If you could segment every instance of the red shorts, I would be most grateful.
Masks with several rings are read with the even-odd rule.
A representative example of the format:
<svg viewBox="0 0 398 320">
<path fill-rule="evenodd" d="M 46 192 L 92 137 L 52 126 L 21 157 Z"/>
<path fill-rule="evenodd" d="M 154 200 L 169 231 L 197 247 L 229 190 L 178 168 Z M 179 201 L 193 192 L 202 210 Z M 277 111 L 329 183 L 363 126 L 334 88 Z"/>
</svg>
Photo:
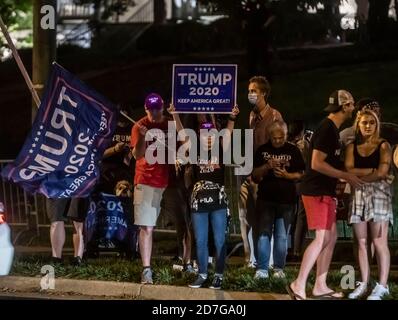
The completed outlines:
<svg viewBox="0 0 398 320">
<path fill-rule="evenodd" d="M 303 202 L 306 213 L 307 221 L 309 230 L 330 230 L 332 226 L 336 221 L 336 199 L 330 196 L 310 196 L 302 195 Z"/>
</svg>

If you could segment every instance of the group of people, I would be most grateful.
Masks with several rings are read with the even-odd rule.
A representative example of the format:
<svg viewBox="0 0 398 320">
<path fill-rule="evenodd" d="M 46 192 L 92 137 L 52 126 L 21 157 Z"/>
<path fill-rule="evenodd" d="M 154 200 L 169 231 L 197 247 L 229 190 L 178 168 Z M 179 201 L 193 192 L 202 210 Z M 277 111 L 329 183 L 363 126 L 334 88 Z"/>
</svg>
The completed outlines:
<svg viewBox="0 0 398 320">
<path fill-rule="evenodd" d="M 329 103 L 325 110 L 329 114 L 315 132 L 310 142 L 309 161 L 307 168 L 298 188 L 304 204 L 309 230 L 315 230 L 315 237 L 304 252 L 298 277 L 286 287 L 292 299 L 301 300 L 306 298 L 306 285 L 310 271 L 316 263 L 316 276 L 312 294 L 315 298 L 343 299 L 342 292 L 336 292 L 327 286 L 326 280 L 337 237 L 336 228 L 336 184 L 338 179 L 346 181 L 351 190 L 351 202 L 349 216 L 349 222 L 353 227 L 358 247 L 358 256 L 361 278 L 355 290 L 347 296 L 351 299 L 358 299 L 367 296 L 367 300 L 379 300 L 389 294 L 388 279 L 390 264 L 390 254 L 388 246 L 388 226 L 393 223 L 392 198 L 391 184 L 392 180 L 390 173 L 392 156 L 391 147 L 387 141 L 380 137 L 380 107 L 376 100 L 369 99 L 359 100 L 354 126 L 342 132 L 342 140 L 338 129 L 353 116 L 355 109 L 354 99 L 350 93 L 344 90 L 336 90 L 329 98 Z M 373 245 L 377 259 L 380 278 L 369 295 L 370 275 L 369 260 L 367 247 Z M 344 151 L 340 140 L 345 141 L 346 145 Z"/>
<path fill-rule="evenodd" d="M 345 181 L 351 196 L 349 223 L 353 225 L 357 244 L 361 280 L 348 298 L 355 299 L 364 297 L 370 289 L 368 246 L 373 245 L 379 268 L 379 280 L 367 299 L 380 299 L 389 293 L 388 280 L 390 257 L 388 246 L 388 226 L 392 224 L 391 159 L 391 145 L 380 136 L 380 106 L 374 99 L 362 99 L 357 104 L 358 109 L 354 125 L 340 132 L 340 127 L 354 115 L 356 109 L 352 95 L 343 89 L 332 93 L 325 111 L 329 114 L 321 123 L 309 142 L 304 136 L 304 127 L 299 123 L 287 125 L 278 111 L 270 106 L 268 99 L 272 90 L 266 77 L 256 76 L 249 80 L 248 100 L 252 107 L 249 119 L 249 128 L 253 129 L 253 153 L 254 165 L 252 173 L 243 179 L 240 192 L 239 215 L 247 263 L 256 268 L 255 279 L 265 279 L 269 277 L 284 278 L 290 228 L 295 225 L 294 252 L 299 255 L 307 228 L 315 231 L 315 237 L 305 250 L 297 278 L 285 287 L 292 299 L 306 299 L 306 284 L 310 272 L 316 263 L 316 279 L 312 291 L 313 297 L 339 299 L 344 295 L 329 288 L 326 280 L 337 237 L 336 226 L 336 184 L 338 180 Z M 215 272 L 210 288 L 221 289 L 226 262 L 226 235 L 229 211 L 224 179 L 225 169 L 222 150 L 230 148 L 231 136 L 239 110 L 236 105 L 224 123 L 213 114 L 191 114 L 191 123 L 182 120 L 172 104 L 166 111 L 162 97 L 154 93 L 147 96 L 144 104 L 146 116 L 136 122 L 131 130 L 131 139 L 116 139 L 113 145 L 105 151 L 103 163 L 113 157 L 125 165 L 122 176 L 108 178 L 120 170 L 111 166 L 102 179 L 114 179 L 118 188 L 131 190 L 128 180 L 132 181 L 131 158 L 135 157 L 133 204 L 135 225 L 139 226 L 139 249 L 143 267 L 141 283 L 153 284 L 153 273 L 151 262 L 154 229 L 161 211 L 174 219 L 184 272 L 195 272 L 192 263 L 192 245 L 194 241 L 198 268 L 197 277 L 190 287 L 199 289 L 208 282 L 209 243 L 214 244 Z M 157 129 L 158 138 L 167 138 L 168 122 L 173 121 L 178 133 L 188 128 L 200 131 L 226 128 L 230 136 L 219 141 L 210 135 L 198 135 L 196 142 L 188 138 L 180 145 L 197 148 L 197 162 L 182 165 L 173 158 L 174 164 L 149 162 L 145 155 L 152 142 L 147 140 L 148 130 Z M 80 263 L 83 254 L 80 212 L 85 212 L 80 198 L 70 201 L 48 201 L 48 211 L 51 218 L 51 238 L 54 259 L 60 259 L 65 235 L 61 231 L 67 211 L 73 219 L 77 234 L 74 238 L 76 263 Z M 129 126 L 125 121 L 124 136 L 128 136 Z"/>
</svg>

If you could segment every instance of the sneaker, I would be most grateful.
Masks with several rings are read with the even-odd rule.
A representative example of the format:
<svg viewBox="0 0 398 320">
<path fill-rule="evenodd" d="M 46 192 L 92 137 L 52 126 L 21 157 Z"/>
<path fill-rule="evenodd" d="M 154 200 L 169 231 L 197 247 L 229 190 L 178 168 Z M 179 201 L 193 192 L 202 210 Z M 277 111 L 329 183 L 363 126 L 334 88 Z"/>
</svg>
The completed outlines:
<svg viewBox="0 0 398 320">
<path fill-rule="evenodd" d="M 264 270 L 260 269 L 258 270 L 257 270 L 254 276 L 254 279 L 258 280 L 261 279 L 265 279 L 269 278 L 269 274 L 267 270 Z"/>
<path fill-rule="evenodd" d="M 198 276 L 195 281 L 191 284 L 188 286 L 191 288 L 198 288 L 202 287 L 202 285 L 206 282 L 207 278 L 205 278 L 201 275 L 198 275 Z"/>
<path fill-rule="evenodd" d="M 152 270 L 149 268 L 145 268 L 142 273 L 141 278 L 141 283 L 144 284 L 153 284 L 152 274 Z"/>
<path fill-rule="evenodd" d="M 285 279 L 286 277 L 286 275 L 282 269 L 274 269 L 272 275 L 274 278 L 279 279 Z"/>
<path fill-rule="evenodd" d="M 77 256 L 73 258 L 71 263 L 73 266 L 77 266 L 77 267 L 82 265 L 82 258 L 78 256 Z"/>
<path fill-rule="evenodd" d="M 366 294 L 367 290 L 367 283 L 365 282 L 361 282 L 357 281 L 356 284 L 356 289 L 348 295 L 348 299 L 359 299 L 363 297 Z"/>
<path fill-rule="evenodd" d="M 215 276 L 211 285 L 209 288 L 217 290 L 221 289 L 222 283 L 222 278 L 218 276 Z"/>
<path fill-rule="evenodd" d="M 257 263 L 254 261 L 250 261 L 247 263 L 247 267 L 250 268 L 255 269 L 257 267 Z"/>
<path fill-rule="evenodd" d="M 187 273 L 192 274 L 196 273 L 196 272 L 192 264 L 190 263 L 186 264 L 185 264 L 182 271 Z"/>
<path fill-rule="evenodd" d="M 372 292 L 371 293 L 367 298 L 367 300 L 382 300 L 383 297 L 388 295 L 390 294 L 388 286 L 387 287 L 387 288 L 377 283 L 376 284 L 376 285 Z"/>
</svg>

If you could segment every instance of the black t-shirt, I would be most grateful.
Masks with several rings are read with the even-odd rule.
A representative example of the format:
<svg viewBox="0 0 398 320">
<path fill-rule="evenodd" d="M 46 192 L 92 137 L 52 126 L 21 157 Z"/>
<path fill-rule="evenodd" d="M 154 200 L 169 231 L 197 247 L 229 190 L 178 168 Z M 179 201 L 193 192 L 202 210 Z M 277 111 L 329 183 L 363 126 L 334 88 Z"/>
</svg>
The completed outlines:
<svg viewBox="0 0 398 320">
<path fill-rule="evenodd" d="M 273 147 L 271 142 L 260 146 L 256 152 L 254 160 L 254 167 L 256 168 L 261 166 L 268 162 L 271 158 L 280 161 L 281 165 L 290 173 L 304 171 L 305 169 L 305 165 L 300 150 L 294 145 L 288 142 L 283 145 L 282 147 L 278 148 Z M 273 170 L 269 170 L 267 174 L 263 178 L 258 187 L 258 198 L 264 200 L 284 204 L 291 204 L 296 202 L 297 195 L 296 190 L 295 181 L 282 178 L 275 177 Z"/>
<path fill-rule="evenodd" d="M 336 187 L 337 179 L 325 175 L 317 171 L 311 169 L 311 164 L 312 154 L 314 149 L 318 150 L 327 154 L 325 161 L 334 168 L 339 169 L 343 167 L 342 161 L 340 159 L 341 145 L 338 128 L 335 125 L 333 121 L 326 117 L 321 123 L 318 129 L 314 133 L 310 142 L 310 147 L 308 155 L 307 168 L 299 187 L 300 194 L 312 196 L 336 196 Z"/>
<path fill-rule="evenodd" d="M 194 211 L 213 210 L 226 207 L 226 198 L 224 184 L 225 167 L 222 160 L 222 149 L 220 145 L 219 154 L 221 156 L 213 156 L 212 158 L 209 150 L 207 159 L 200 159 L 200 152 L 198 149 L 198 160 L 197 164 L 193 165 L 193 185 L 191 207 Z"/>
<path fill-rule="evenodd" d="M 113 193 L 116 183 L 121 180 L 126 180 L 132 183 L 135 161 L 130 151 L 131 125 L 123 126 L 118 125 L 115 130 L 110 147 L 115 146 L 117 143 L 122 142 L 126 144 L 125 150 L 106 158 L 102 158 L 100 169 L 101 171 L 100 182 L 98 186 L 99 190 L 108 193 Z"/>
</svg>

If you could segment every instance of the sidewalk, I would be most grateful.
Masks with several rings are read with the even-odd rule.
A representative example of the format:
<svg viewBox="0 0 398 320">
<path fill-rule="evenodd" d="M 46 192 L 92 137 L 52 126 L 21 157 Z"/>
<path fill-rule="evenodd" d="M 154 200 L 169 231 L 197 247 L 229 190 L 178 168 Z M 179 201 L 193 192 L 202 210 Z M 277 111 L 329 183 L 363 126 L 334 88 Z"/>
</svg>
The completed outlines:
<svg viewBox="0 0 398 320">
<path fill-rule="evenodd" d="M 6 291 L 10 290 L 25 293 L 29 293 L 33 292 L 46 294 L 50 292 L 65 294 L 91 296 L 96 296 L 99 298 L 107 297 L 140 300 L 289 300 L 288 294 L 281 294 L 249 292 L 239 292 L 218 290 L 206 289 L 194 289 L 187 287 L 183 287 L 164 285 L 146 285 L 134 283 L 109 281 L 85 280 L 80 280 L 56 278 L 54 290 L 41 290 L 40 284 L 42 277 L 29 277 L 5 276 L 0 278 L 0 291 Z"/>
</svg>

